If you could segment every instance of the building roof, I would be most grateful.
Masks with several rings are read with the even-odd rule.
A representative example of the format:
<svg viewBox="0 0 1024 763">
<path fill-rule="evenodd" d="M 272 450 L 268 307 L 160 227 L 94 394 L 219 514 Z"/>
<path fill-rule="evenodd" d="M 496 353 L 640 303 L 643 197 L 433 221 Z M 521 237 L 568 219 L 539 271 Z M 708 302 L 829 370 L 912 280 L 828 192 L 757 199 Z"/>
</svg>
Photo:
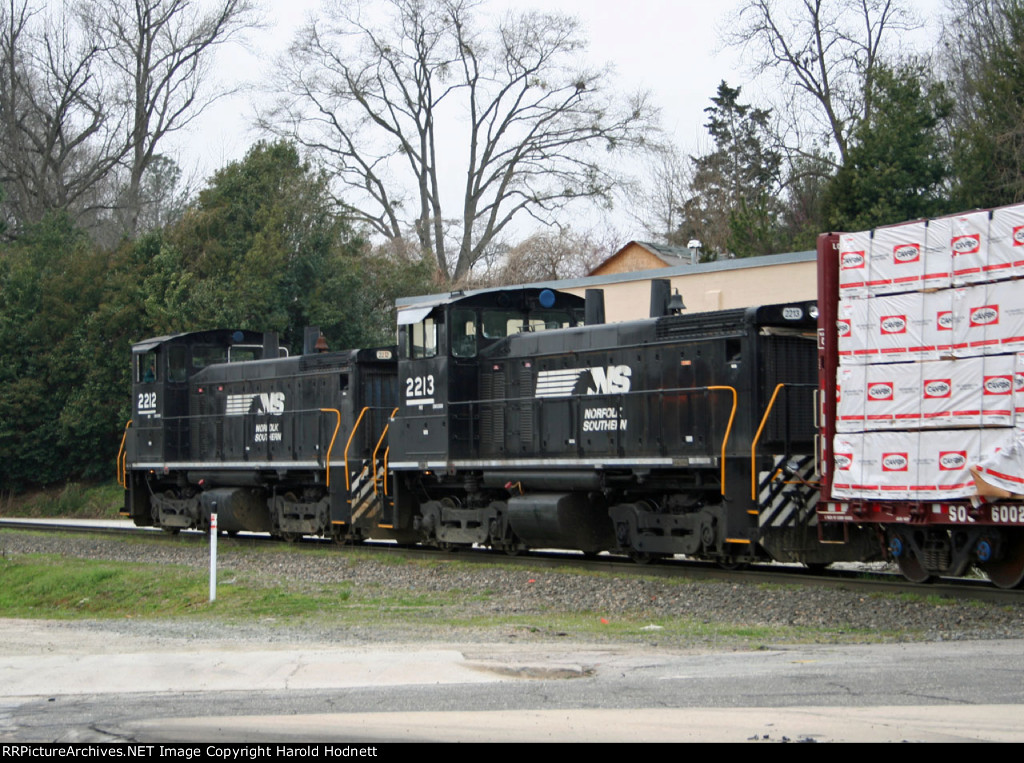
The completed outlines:
<svg viewBox="0 0 1024 763">
<path fill-rule="evenodd" d="M 689 275 L 785 265 L 815 261 L 818 253 L 814 250 L 804 251 L 716 261 L 691 265 L 689 263 L 648 270 L 615 273 L 604 275 L 523 284 L 522 287 L 549 288 L 559 290 L 575 288 L 595 288 L 605 285 L 619 283 Z M 439 304 L 452 298 L 452 294 L 399 298 L 395 303 L 401 308 L 419 304 Z M 474 291 L 466 293 L 478 293 Z"/>
</svg>

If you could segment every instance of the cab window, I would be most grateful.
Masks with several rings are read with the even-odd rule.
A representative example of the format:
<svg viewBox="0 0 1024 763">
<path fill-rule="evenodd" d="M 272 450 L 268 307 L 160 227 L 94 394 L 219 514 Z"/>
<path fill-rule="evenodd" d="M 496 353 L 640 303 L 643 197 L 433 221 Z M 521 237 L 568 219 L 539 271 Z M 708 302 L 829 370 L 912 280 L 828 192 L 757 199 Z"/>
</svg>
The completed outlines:
<svg viewBox="0 0 1024 763">
<path fill-rule="evenodd" d="M 437 355 L 437 326 L 433 317 L 428 317 L 422 322 L 411 325 L 409 333 L 410 340 L 409 357 L 414 358 L 429 358 Z"/>
<path fill-rule="evenodd" d="M 185 382 L 188 376 L 187 357 L 187 347 L 180 345 L 170 347 L 168 357 L 169 361 L 168 376 L 169 381 L 177 383 Z"/>
<path fill-rule="evenodd" d="M 192 367 L 194 371 L 200 370 L 210 365 L 227 362 L 227 353 L 224 347 L 205 345 L 198 345 L 193 347 L 192 358 Z"/>
<path fill-rule="evenodd" d="M 561 310 L 534 310 L 527 314 L 518 311 L 496 310 L 489 310 L 484 312 L 483 319 L 483 337 L 489 339 L 497 339 L 523 332 L 533 332 L 564 328 L 572 326 L 572 319 L 568 312 Z"/>
<path fill-rule="evenodd" d="M 156 349 L 148 352 L 136 354 L 136 375 L 135 379 L 137 383 L 155 383 L 158 379 L 159 368 L 158 365 L 158 354 Z"/>
<path fill-rule="evenodd" d="M 451 350 L 453 357 L 470 358 L 475 357 L 477 349 L 477 320 L 475 310 L 462 308 L 453 310 L 451 316 Z"/>
</svg>

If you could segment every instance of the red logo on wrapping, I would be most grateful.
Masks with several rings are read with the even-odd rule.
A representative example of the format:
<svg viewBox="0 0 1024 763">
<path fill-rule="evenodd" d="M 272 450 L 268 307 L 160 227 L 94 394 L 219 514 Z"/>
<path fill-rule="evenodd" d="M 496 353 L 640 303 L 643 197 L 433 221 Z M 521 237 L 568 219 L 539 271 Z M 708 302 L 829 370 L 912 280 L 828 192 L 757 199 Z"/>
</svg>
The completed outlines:
<svg viewBox="0 0 1024 763">
<path fill-rule="evenodd" d="M 984 395 L 1008 395 L 1012 393 L 1013 389 L 1013 383 L 1011 375 L 1001 375 L 997 376 L 988 376 L 984 377 Z"/>
<path fill-rule="evenodd" d="M 977 254 L 980 250 L 980 234 L 972 234 L 968 235 L 953 237 L 951 242 L 953 253 L 956 255 Z"/>
<path fill-rule="evenodd" d="M 971 326 L 980 326 L 993 325 L 999 322 L 999 305 L 989 305 L 975 308 L 970 311 L 969 321 Z"/>
<path fill-rule="evenodd" d="M 863 268 L 865 264 L 865 256 L 863 251 L 855 251 L 853 252 L 843 252 L 841 255 L 841 269 L 845 270 Z"/>
<path fill-rule="evenodd" d="M 893 252 L 893 259 L 896 264 L 905 264 L 919 261 L 920 257 L 920 244 L 901 244 L 894 246 Z"/>
<path fill-rule="evenodd" d="M 889 401 L 893 400 L 893 385 L 888 382 L 879 382 L 870 384 L 867 391 L 868 398 L 874 401 Z"/>
<path fill-rule="evenodd" d="M 966 451 L 950 451 L 946 452 L 940 452 L 939 457 L 939 462 L 940 470 L 959 470 L 963 469 L 967 462 L 967 455 Z"/>
<path fill-rule="evenodd" d="M 906 333 L 907 329 L 907 320 L 905 315 L 894 315 L 890 316 L 882 316 L 880 320 L 880 329 L 882 334 L 899 334 Z"/>
<path fill-rule="evenodd" d="M 884 453 L 882 457 L 882 463 L 883 471 L 889 472 L 896 471 L 908 471 L 909 459 L 907 453 Z"/>
<path fill-rule="evenodd" d="M 949 398 L 951 395 L 952 384 L 951 386 L 951 379 L 940 379 L 936 380 L 926 380 L 924 383 L 924 396 L 926 399 Z"/>
</svg>

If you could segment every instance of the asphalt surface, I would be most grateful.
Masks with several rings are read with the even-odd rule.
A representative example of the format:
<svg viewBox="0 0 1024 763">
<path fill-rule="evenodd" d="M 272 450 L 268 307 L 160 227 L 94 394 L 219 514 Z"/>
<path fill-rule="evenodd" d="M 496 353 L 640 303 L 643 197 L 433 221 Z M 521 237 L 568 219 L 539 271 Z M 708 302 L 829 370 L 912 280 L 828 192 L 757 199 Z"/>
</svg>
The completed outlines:
<svg viewBox="0 0 1024 763">
<path fill-rule="evenodd" d="M 770 648 L 749 652 L 678 652 L 636 647 L 495 644 L 365 647 L 326 644 L 260 645 L 166 637 L 119 644 L 115 629 L 60 622 L 0 620 L 0 740 L 7 742 L 323 742 L 356 743 L 408 741 L 473 742 L 536 741 L 580 742 L 783 741 L 1024 741 L 1024 641 L 959 642 L 845 647 L 829 646 Z"/>
</svg>

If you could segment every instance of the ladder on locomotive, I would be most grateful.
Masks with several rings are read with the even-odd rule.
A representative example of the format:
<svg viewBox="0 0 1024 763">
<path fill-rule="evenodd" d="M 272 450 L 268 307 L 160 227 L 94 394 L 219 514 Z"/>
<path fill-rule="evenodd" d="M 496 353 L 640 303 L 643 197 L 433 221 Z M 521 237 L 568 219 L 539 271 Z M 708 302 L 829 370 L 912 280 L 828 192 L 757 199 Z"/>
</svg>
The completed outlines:
<svg viewBox="0 0 1024 763">
<path fill-rule="evenodd" d="M 349 469 L 349 451 L 359 428 L 371 407 L 363 407 L 349 437 L 344 456 L 347 495 L 350 508 L 350 526 L 364 525 L 368 523 L 379 524 L 384 517 L 384 507 L 389 500 L 388 471 L 387 467 L 389 448 L 384 445 L 390 424 L 399 408 L 394 408 L 388 417 L 369 459 L 363 459 L 357 468 Z"/>
</svg>

